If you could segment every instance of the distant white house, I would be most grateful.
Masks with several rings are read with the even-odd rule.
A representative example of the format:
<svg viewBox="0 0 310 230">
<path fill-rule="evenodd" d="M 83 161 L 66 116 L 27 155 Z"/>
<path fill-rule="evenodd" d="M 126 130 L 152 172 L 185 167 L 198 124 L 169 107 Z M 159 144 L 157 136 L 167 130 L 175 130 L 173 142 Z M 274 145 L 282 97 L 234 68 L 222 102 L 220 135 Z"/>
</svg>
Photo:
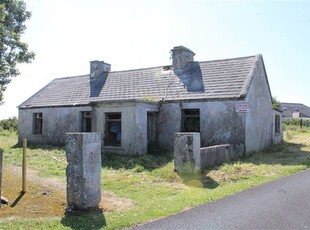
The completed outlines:
<svg viewBox="0 0 310 230">
<path fill-rule="evenodd" d="M 282 117 L 283 115 L 283 119 L 302 119 L 306 120 L 310 119 L 310 107 L 300 103 L 283 103 L 285 102 L 281 103 L 281 110 L 283 110 Z"/>
</svg>

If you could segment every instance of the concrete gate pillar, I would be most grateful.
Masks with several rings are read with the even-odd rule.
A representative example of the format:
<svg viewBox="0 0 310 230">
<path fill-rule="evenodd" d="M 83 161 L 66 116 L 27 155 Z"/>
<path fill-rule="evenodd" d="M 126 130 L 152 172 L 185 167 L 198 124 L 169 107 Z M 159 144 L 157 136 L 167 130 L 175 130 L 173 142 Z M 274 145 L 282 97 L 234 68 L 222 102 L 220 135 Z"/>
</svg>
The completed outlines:
<svg viewBox="0 0 310 230">
<path fill-rule="evenodd" d="M 201 148 L 200 139 L 200 133 L 192 132 L 180 132 L 174 134 L 175 138 L 174 147 L 174 162 L 175 170 L 185 169 L 186 166 L 186 170 L 197 171 L 201 169 L 201 165 L 200 146 Z"/>
<path fill-rule="evenodd" d="M 68 206 L 82 210 L 90 208 L 98 207 L 101 200 L 101 134 L 92 132 L 93 133 L 66 133 L 66 142 L 65 149 L 68 164 L 66 169 L 67 181 L 67 200 Z"/>
</svg>

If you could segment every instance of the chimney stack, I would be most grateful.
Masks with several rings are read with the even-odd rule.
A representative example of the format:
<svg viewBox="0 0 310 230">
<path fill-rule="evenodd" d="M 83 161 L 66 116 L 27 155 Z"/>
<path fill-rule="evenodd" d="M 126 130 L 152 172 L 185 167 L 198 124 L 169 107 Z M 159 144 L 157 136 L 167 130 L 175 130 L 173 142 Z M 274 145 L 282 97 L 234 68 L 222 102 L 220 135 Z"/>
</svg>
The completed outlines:
<svg viewBox="0 0 310 230">
<path fill-rule="evenodd" d="M 186 88 L 188 92 L 204 92 L 204 85 L 200 66 L 199 62 L 195 62 L 194 59 L 195 53 L 189 49 L 183 46 L 176 46 L 171 50 L 172 54 L 172 63 L 173 71 L 175 74 L 181 81 Z"/>
<path fill-rule="evenodd" d="M 102 73 L 108 73 L 111 69 L 111 65 L 107 63 L 103 62 L 105 61 L 101 61 L 93 60 L 95 61 L 90 61 L 90 79 L 92 80 L 96 79 L 102 75 L 104 74 Z"/>
<path fill-rule="evenodd" d="M 183 46 L 176 46 L 171 50 L 172 54 L 172 66 L 175 70 L 180 69 L 184 69 L 189 62 L 193 62 L 194 60 L 195 53 L 189 49 Z"/>
</svg>

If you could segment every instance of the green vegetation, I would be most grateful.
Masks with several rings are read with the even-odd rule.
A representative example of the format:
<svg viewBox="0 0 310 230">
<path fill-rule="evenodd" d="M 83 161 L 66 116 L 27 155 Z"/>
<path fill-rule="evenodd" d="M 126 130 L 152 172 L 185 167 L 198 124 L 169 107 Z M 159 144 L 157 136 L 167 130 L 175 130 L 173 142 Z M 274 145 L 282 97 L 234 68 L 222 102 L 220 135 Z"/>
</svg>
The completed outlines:
<svg viewBox="0 0 310 230">
<path fill-rule="evenodd" d="M 13 118 L 4 119 L 0 121 L 0 131 L 7 130 L 11 132 L 17 132 L 18 126 L 18 121 L 17 117 L 11 117 Z"/>
<path fill-rule="evenodd" d="M 4 103 L 3 102 L 3 94 L 6 89 L 6 86 L 11 82 L 11 78 L 17 76 L 19 73 L 17 66 L 17 64 L 22 63 L 30 63 L 34 59 L 35 53 L 28 51 L 28 45 L 21 41 L 21 35 L 25 32 L 26 28 L 25 22 L 31 17 L 31 13 L 26 10 L 26 6 L 25 2 L 21 0 L 17 0 L 5 1 L 1 0 L 0 3 L 0 48 L 1 52 L 0 59 L 0 104 Z"/>
<path fill-rule="evenodd" d="M 159 100 L 149 97 L 144 97 L 140 99 L 143 101 L 148 102 L 158 102 Z"/>
<path fill-rule="evenodd" d="M 286 119 L 288 120 L 283 120 L 283 126 L 284 128 L 289 127 L 289 129 L 295 129 L 299 127 L 300 127 L 301 121 L 301 119 Z M 302 120 L 302 126 L 305 127 L 310 127 L 310 120 Z"/>
<path fill-rule="evenodd" d="M 165 156 L 155 156 L 151 155 L 128 157 L 105 155 L 102 166 L 102 189 L 111 191 L 120 197 L 127 198 L 133 200 L 133 205 L 130 209 L 105 212 L 91 215 L 67 216 L 60 218 L 22 220 L 18 219 L 1 221 L 1 229 L 97 229 L 101 228 L 114 229 L 131 226 L 146 221 L 169 215 L 200 204 L 221 198 L 275 179 L 309 168 L 310 164 L 310 128 L 294 129 L 287 128 L 284 134 L 286 142 L 272 147 L 266 152 L 258 153 L 250 157 L 233 162 L 224 164 L 201 174 L 189 173 L 176 173 L 173 169 L 173 161 Z M 38 171 L 40 176 L 56 176 L 65 181 L 65 173 L 66 161 L 63 149 L 44 146 L 37 147 L 31 146 L 28 151 L 30 167 Z M 0 139 L 0 145 L 5 151 L 4 164 L 21 165 L 21 148 L 16 145 L 16 137 L 15 133 L 1 132 Z"/>
<path fill-rule="evenodd" d="M 280 101 L 275 97 L 272 97 L 272 105 L 274 109 L 280 109 L 281 105 Z"/>
</svg>

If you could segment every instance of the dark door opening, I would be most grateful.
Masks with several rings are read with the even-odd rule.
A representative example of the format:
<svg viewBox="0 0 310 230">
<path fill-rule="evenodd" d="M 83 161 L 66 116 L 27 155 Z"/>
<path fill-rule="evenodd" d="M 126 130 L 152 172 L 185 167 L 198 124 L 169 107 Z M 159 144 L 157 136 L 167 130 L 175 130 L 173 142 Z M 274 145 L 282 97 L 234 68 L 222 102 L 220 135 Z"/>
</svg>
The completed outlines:
<svg viewBox="0 0 310 230">
<path fill-rule="evenodd" d="M 158 113 L 156 112 L 148 112 L 147 115 L 147 152 L 150 154 L 157 154 L 158 152 L 157 133 L 158 117 Z"/>
</svg>

